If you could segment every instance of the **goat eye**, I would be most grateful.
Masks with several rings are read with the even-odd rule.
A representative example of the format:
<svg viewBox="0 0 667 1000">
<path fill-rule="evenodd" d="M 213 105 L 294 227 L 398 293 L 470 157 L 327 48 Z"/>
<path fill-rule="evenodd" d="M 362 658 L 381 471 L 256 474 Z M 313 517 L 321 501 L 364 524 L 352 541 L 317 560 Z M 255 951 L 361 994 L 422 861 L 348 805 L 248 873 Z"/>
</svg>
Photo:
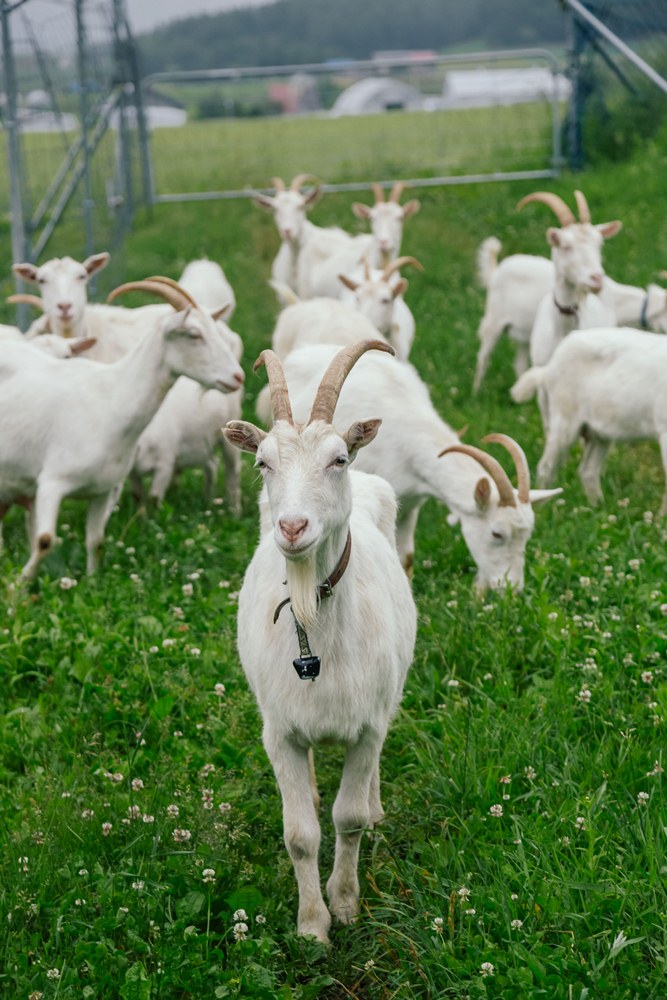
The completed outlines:
<svg viewBox="0 0 667 1000">
<path fill-rule="evenodd" d="M 255 468 L 259 470 L 267 470 L 271 467 L 262 459 L 258 458 L 255 463 Z"/>
<path fill-rule="evenodd" d="M 187 333 L 190 339 L 200 341 L 204 339 L 203 335 L 199 332 L 192 330 L 188 330 Z"/>
<path fill-rule="evenodd" d="M 502 532 L 496 530 L 492 530 L 492 537 L 497 540 L 503 540 L 504 536 Z"/>
<path fill-rule="evenodd" d="M 340 455 L 335 458 L 330 467 L 337 467 L 341 468 L 347 465 L 348 461 L 348 457 Z"/>
</svg>

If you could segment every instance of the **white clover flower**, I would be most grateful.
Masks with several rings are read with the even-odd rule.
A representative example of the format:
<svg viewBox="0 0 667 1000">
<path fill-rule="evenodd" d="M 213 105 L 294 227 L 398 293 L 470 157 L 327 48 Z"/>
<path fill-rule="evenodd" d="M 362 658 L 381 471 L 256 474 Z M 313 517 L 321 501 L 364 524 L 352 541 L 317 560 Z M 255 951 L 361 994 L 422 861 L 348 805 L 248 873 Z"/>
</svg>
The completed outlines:
<svg viewBox="0 0 667 1000">
<path fill-rule="evenodd" d="M 234 925 L 233 931 L 234 935 L 237 942 L 242 940 L 246 940 L 247 937 L 248 927 L 247 923 L 243 922 L 239 922 Z"/>
<path fill-rule="evenodd" d="M 128 807 L 127 810 L 128 817 L 131 819 L 136 819 L 140 817 L 141 811 L 139 806 L 135 804 Z"/>
<path fill-rule="evenodd" d="M 182 585 L 182 591 L 183 595 L 187 597 L 192 596 L 194 592 L 194 588 L 192 583 L 187 583 Z"/>
<path fill-rule="evenodd" d="M 240 922 L 247 921 L 248 917 L 246 911 L 241 908 L 235 911 L 232 918 L 234 922 Z"/>
<path fill-rule="evenodd" d="M 457 688 L 461 685 L 460 684 L 459 680 L 455 678 L 450 678 L 447 683 L 449 687 L 453 688 Z"/>
<path fill-rule="evenodd" d="M 489 962 L 483 962 L 480 968 L 480 971 L 483 977 L 492 976 L 494 975 L 495 969 L 494 965 Z"/>
<path fill-rule="evenodd" d="M 201 649 L 197 647 L 191 647 L 189 651 L 191 655 L 197 657 L 201 655 Z"/>
<path fill-rule="evenodd" d="M 512 775 L 508 774 L 506 775 L 502 775 L 498 781 L 502 784 L 510 784 L 511 782 L 511 776 Z"/>
<path fill-rule="evenodd" d="M 590 689 L 586 688 L 582 688 L 576 696 L 578 701 L 584 704 L 589 704 L 591 700 L 592 696 Z"/>
<path fill-rule="evenodd" d="M 56 967 L 47 970 L 46 975 L 47 979 L 52 980 L 59 980 L 61 976 L 60 970 Z"/>
<path fill-rule="evenodd" d="M 75 905 L 78 906 L 84 906 L 86 902 L 85 899 L 81 898 L 77 898 L 76 900 L 75 898 Z"/>
<path fill-rule="evenodd" d="M 202 870 L 202 879 L 204 883 L 211 883 L 215 881 L 215 870 L 211 868 L 207 868 Z"/>
<path fill-rule="evenodd" d="M 187 829 L 177 828 L 172 833 L 172 837 L 175 842 L 180 843 L 185 843 L 191 840 L 192 835 L 191 831 Z"/>
<path fill-rule="evenodd" d="M 232 807 L 230 803 L 226 802 L 219 803 L 218 809 L 221 814 L 225 814 L 231 811 Z"/>
<path fill-rule="evenodd" d="M 585 588 L 590 587 L 591 583 L 591 578 L 587 576 L 580 576 L 579 581 L 580 585 Z"/>
<path fill-rule="evenodd" d="M 79 876 L 87 876 L 89 871 L 85 868 L 80 868 L 78 872 Z"/>
<path fill-rule="evenodd" d="M 636 571 L 640 568 L 641 560 L 635 558 L 628 561 L 628 566 L 632 571 Z"/>
<path fill-rule="evenodd" d="M 524 773 L 525 777 L 529 780 L 534 780 L 537 776 L 537 774 L 533 767 L 530 765 L 524 768 Z"/>
<path fill-rule="evenodd" d="M 185 613 L 182 608 L 178 606 L 175 606 L 171 608 L 172 614 L 175 618 L 182 619 L 185 617 Z"/>
<path fill-rule="evenodd" d="M 471 890 L 466 886 L 462 886 L 456 891 L 462 902 L 467 901 L 471 894 Z"/>
<path fill-rule="evenodd" d="M 476 915 L 476 909 L 474 908 L 469 908 L 464 911 L 466 916 L 472 916 Z"/>
<path fill-rule="evenodd" d="M 133 791 L 140 791 L 145 787 L 142 779 L 137 777 L 137 778 L 132 779 L 131 783 L 131 787 Z"/>
<path fill-rule="evenodd" d="M 511 925 L 512 929 L 519 930 L 521 929 L 523 925 L 523 921 L 522 920 L 517 918 L 511 921 Z"/>
<path fill-rule="evenodd" d="M 87 820 L 92 818 L 95 814 L 93 809 L 87 808 L 81 812 L 81 818 Z"/>
<path fill-rule="evenodd" d="M 203 779 L 215 771 L 215 765 L 211 763 L 207 763 L 202 766 L 199 772 L 200 779 Z"/>
<path fill-rule="evenodd" d="M 172 638 L 165 638 L 162 642 L 162 647 L 165 648 L 173 647 L 175 644 L 176 640 Z"/>
<path fill-rule="evenodd" d="M 214 694 L 220 698 L 224 697 L 226 690 L 224 683 L 217 682 L 214 687 Z"/>
<path fill-rule="evenodd" d="M 256 915 L 255 919 L 257 924 L 261 925 L 265 925 L 266 923 L 266 917 L 262 914 L 261 913 Z"/>
<path fill-rule="evenodd" d="M 663 773 L 664 769 L 663 768 L 658 760 L 656 760 L 653 767 L 651 771 L 646 772 L 646 776 L 655 776 L 659 774 Z"/>
<path fill-rule="evenodd" d="M 142 820 L 145 824 L 149 824 L 153 823 L 155 819 L 154 815 L 150 814 L 143 814 L 142 816 Z"/>
<path fill-rule="evenodd" d="M 369 971 L 373 969 L 375 965 L 375 963 L 373 959 L 369 959 L 364 965 L 364 969 L 365 971 Z"/>
<path fill-rule="evenodd" d="M 112 829 L 112 823 L 107 821 L 107 822 L 102 823 L 101 828 L 102 833 L 104 837 L 109 836 Z"/>
<path fill-rule="evenodd" d="M 489 811 L 491 815 L 498 818 L 503 816 L 503 806 L 500 804 L 495 804 L 490 807 Z"/>
<path fill-rule="evenodd" d="M 175 818 L 179 816 L 179 806 L 176 804 L 171 804 L 167 806 L 166 811 L 167 815 L 171 818 Z"/>
<path fill-rule="evenodd" d="M 517 893 L 512 893 L 510 897 L 511 899 L 511 900 L 515 901 L 519 898 Z"/>
<path fill-rule="evenodd" d="M 66 577 L 62 577 L 59 582 L 60 588 L 64 590 L 68 590 L 73 588 L 77 586 L 77 581 L 78 580 Z"/>
<path fill-rule="evenodd" d="M 444 919 L 441 917 L 435 917 L 432 922 L 431 928 L 439 933 L 442 933 L 444 929 Z"/>
<path fill-rule="evenodd" d="M 639 807 L 647 804 L 650 797 L 648 792 L 640 791 L 637 796 L 637 800 Z"/>
<path fill-rule="evenodd" d="M 575 826 L 577 830 L 582 831 L 586 830 L 586 822 L 584 817 L 578 816 L 575 820 Z"/>
<path fill-rule="evenodd" d="M 159 647 L 155 645 L 153 645 L 149 647 L 149 653 L 154 654 L 158 652 L 159 651 Z"/>
<path fill-rule="evenodd" d="M 131 888 L 137 892 L 141 892 L 144 888 L 145 884 L 143 880 L 137 880 L 131 883 Z"/>
<path fill-rule="evenodd" d="M 641 680 L 646 684 L 651 684 L 654 676 L 652 671 L 646 670 L 641 673 Z"/>
</svg>

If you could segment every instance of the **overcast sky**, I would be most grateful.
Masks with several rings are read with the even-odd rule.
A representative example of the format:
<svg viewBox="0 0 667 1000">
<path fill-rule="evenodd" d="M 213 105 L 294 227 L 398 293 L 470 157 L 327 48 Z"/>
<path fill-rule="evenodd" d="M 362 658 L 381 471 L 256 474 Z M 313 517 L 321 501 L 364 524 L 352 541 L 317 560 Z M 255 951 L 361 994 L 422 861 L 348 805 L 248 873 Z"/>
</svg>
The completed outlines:
<svg viewBox="0 0 667 1000">
<path fill-rule="evenodd" d="M 204 13 L 217 13 L 234 8 L 249 6 L 256 6 L 272 0 L 125 0 L 126 8 L 132 31 L 136 34 L 142 33 L 173 20 Z"/>
</svg>

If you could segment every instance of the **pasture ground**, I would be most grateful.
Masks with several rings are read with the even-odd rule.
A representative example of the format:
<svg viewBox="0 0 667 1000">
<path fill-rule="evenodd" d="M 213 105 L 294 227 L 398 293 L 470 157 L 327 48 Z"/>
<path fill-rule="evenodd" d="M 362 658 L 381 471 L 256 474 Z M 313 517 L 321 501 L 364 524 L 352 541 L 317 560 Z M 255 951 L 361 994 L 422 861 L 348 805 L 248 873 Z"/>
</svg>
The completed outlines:
<svg viewBox="0 0 667 1000">
<path fill-rule="evenodd" d="M 667 717 L 667 533 L 656 513 L 664 484 L 656 445 L 646 443 L 615 448 L 604 471 L 605 504 L 593 511 L 579 490 L 574 454 L 559 475 L 564 497 L 537 511 L 523 595 L 473 596 L 471 558 L 441 506 L 429 500 L 419 520 L 414 587 L 420 623 L 414 664 L 383 757 L 385 823 L 361 843 L 362 916 L 355 926 L 335 929 L 330 950 L 294 934 L 297 889 L 282 841 L 280 800 L 260 740 L 260 721 L 235 655 L 235 598 L 257 536 L 256 475 L 244 459 L 244 516 L 234 521 L 220 500 L 205 504 L 198 474 L 184 475 L 156 515 L 141 517 L 126 492 L 110 522 L 103 572 L 85 579 L 81 505 L 68 501 L 59 518 L 61 543 L 30 590 L 16 585 L 27 548 L 19 510 L 8 514 L 0 566 L 0 665 L 3 695 L 0 723 L 0 994 L 14 1000 L 175 1000 L 237 997 L 294 1000 L 450 998 L 595 998 L 665 1000 L 666 979 L 665 728 Z M 404 250 L 422 259 L 425 273 L 410 272 L 408 298 L 418 320 L 413 359 L 444 418 L 474 444 L 490 431 L 506 431 L 522 443 L 534 468 L 543 444 L 537 409 L 510 403 L 511 346 L 501 342 L 478 400 L 470 393 L 483 295 L 475 281 L 475 250 L 485 235 L 498 234 L 506 251 L 545 252 L 544 229 L 554 221 L 544 206 L 514 207 L 531 185 L 500 184 L 419 191 L 423 209 L 406 227 Z M 159 273 L 177 277 L 186 261 L 203 253 L 223 263 L 239 302 L 233 325 L 245 340 L 245 371 L 269 340 L 276 307 L 265 280 L 278 243 L 272 220 L 246 201 L 163 206 L 138 219 L 125 253 L 128 279 Z M 619 280 L 644 285 L 667 266 L 666 184 L 667 132 L 634 160 L 542 184 L 570 199 L 575 186 L 586 192 L 596 222 L 621 217 L 625 229 L 605 248 L 607 271 Z M 341 755 L 327 750 L 318 755 L 323 806 L 322 877 L 332 858 L 331 809 Z M 315 222 L 355 225 L 349 206 L 358 195 L 327 195 L 312 213 Z M 263 379 L 249 375 L 246 400 L 248 418 Z"/>
</svg>

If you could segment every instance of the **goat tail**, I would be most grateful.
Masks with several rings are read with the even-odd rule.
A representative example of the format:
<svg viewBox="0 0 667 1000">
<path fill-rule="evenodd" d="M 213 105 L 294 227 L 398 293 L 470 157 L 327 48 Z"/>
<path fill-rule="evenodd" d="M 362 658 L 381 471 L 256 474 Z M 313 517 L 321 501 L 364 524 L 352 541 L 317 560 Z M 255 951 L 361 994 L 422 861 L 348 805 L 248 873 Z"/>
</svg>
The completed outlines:
<svg viewBox="0 0 667 1000">
<path fill-rule="evenodd" d="M 479 283 L 484 289 L 488 288 L 491 277 L 496 268 L 498 263 L 498 259 L 502 246 L 500 240 L 494 236 L 490 236 L 482 242 L 477 252 L 477 274 Z"/>
<path fill-rule="evenodd" d="M 275 293 L 279 303 L 282 308 L 298 303 L 302 300 L 291 287 L 285 283 L 273 279 L 269 279 L 269 284 Z"/>
<path fill-rule="evenodd" d="M 529 369 L 521 375 L 517 382 L 510 388 L 510 395 L 513 401 L 517 403 L 521 403 L 526 402 L 533 398 L 538 388 L 542 385 L 545 368 L 544 366 L 537 366 Z"/>
</svg>

